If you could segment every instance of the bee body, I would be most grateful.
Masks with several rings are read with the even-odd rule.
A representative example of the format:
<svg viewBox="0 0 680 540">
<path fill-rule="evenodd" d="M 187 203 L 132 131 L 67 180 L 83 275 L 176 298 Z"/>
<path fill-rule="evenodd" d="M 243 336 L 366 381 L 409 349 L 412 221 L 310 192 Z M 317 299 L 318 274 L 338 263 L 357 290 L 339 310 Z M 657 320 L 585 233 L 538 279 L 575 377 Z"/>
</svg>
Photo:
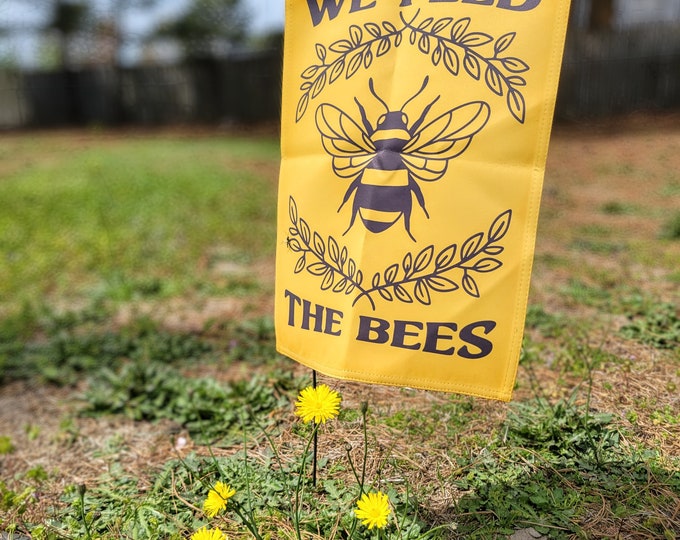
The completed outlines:
<svg viewBox="0 0 680 540">
<path fill-rule="evenodd" d="M 429 218 L 423 194 L 418 181 L 432 182 L 440 179 L 446 171 L 448 161 L 464 152 L 474 136 L 488 122 L 489 106 L 483 102 L 472 102 L 448 111 L 422 127 L 425 119 L 438 97 L 425 108 L 418 119 L 410 125 L 408 117 L 403 111 L 406 105 L 423 91 L 429 81 L 426 77 L 421 89 L 397 111 L 392 111 L 375 92 L 372 79 L 368 81 L 371 92 L 387 109 L 373 128 L 361 103 L 355 98 L 361 117 L 361 125 L 334 105 L 322 103 L 317 110 L 316 120 L 324 148 L 333 158 L 333 171 L 341 178 L 352 179 L 338 211 L 353 197 L 351 219 L 345 234 L 352 228 L 358 215 L 367 230 L 377 233 L 387 230 L 403 217 L 404 227 L 410 238 L 415 241 L 410 229 L 410 223 L 414 196 L 427 218 Z"/>
</svg>

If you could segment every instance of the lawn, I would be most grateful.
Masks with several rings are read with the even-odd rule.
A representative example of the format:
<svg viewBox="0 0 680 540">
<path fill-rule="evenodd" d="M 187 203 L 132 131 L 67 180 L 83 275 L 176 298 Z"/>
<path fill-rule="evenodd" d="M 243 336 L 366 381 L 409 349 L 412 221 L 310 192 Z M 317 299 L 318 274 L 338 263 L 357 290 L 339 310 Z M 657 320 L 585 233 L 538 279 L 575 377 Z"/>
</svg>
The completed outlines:
<svg viewBox="0 0 680 540">
<path fill-rule="evenodd" d="M 278 142 L 274 135 L 190 130 L 154 132 L 83 131 L 2 135 L 0 148 L 0 537 L 51 539 L 187 539 L 201 527 L 218 527 L 233 539 L 505 539 L 520 531 L 557 539 L 585 538 L 680 539 L 680 125 L 677 114 L 556 127 L 553 134 L 544 189 L 523 351 L 513 402 L 507 404 L 463 396 L 359 384 L 318 377 L 343 397 L 339 416 L 319 426 L 316 484 L 311 481 L 313 427 L 294 416 L 295 397 L 311 382 L 310 372 L 275 353 L 272 318 Z M 389 496 L 390 512 L 386 528 L 368 530 L 352 511 L 362 493 L 379 490 Z M 219 480 L 236 489 L 215 517 L 207 516 L 203 502 Z"/>
</svg>

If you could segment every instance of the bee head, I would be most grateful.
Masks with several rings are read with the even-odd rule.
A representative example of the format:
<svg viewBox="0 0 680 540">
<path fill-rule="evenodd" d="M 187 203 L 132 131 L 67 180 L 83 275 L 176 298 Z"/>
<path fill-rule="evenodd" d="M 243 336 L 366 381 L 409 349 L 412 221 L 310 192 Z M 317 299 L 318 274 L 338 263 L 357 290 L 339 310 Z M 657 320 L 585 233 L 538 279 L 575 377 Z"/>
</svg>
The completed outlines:
<svg viewBox="0 0 680 540">
<path fill-rule="evenodd" d="M 391 111 L 380 116 L 377 123 L 377 130 L 383 130 L 387 129 L 394 130 L 401 130 L 399 129 L 407 130 L 408 122 L 408 117 L 403 111 Z"/>
<path fill-rule="evenodd" d="M 381 116 L 378 120 L 376 128 L 371 137 L 378 150 L 389 150 L 399 152 L 410 138 L 408 127 L 408 118 L 406 114 L 401 111 L 389 111 Z"/>
<path fill-rule="evenodd" d="M 404 112 L 405 107 L 414 99 L 423 92 L 430 78 L 426 76 L 420 89 L 411 97 L 406 101 L 398 111 L 392 111 L 384 100 L 380 98 L 375 90 L 373 78 L 369 79 L 369 88 L 373 96 L 382 104 L 386 111 L 384 114 L 379 117 L 376 127 L 377 130 L 408 130 L 408 117 Z"/>
</svg>

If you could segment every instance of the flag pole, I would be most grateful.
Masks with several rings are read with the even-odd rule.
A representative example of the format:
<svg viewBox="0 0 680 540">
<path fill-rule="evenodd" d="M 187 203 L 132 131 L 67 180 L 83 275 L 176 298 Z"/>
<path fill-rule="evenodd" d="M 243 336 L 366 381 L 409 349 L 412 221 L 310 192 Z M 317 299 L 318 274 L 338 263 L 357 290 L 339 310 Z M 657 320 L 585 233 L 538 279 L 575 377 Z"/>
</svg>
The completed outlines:
<svg viewBox="0 0 680 540">
<path fill-rule="evenodd" d="M 316 488 L 317 466 L 318 440 L 318 425 L 319 424 L 315 423 L 313 437 L 313 452 L 312 475 L 312 485 Z M 312 370 L 312 385 L 315 390 L 317 386 L 317 374 L 316 370 Z"/>
</svg>

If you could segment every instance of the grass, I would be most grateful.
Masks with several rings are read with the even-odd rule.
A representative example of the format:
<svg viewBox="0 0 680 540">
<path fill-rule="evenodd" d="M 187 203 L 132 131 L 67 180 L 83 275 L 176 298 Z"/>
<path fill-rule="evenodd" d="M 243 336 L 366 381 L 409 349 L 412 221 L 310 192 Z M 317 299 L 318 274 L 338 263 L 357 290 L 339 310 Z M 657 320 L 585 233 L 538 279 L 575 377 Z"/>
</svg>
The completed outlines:
<svg viewBox="0 0 680 540">
<path fill-rule="evenodd" d="M 275 243 L 272 223 L 276 197 L 270 179 L 247 168 L 243 159 L 276 160 L 275 143 L 242 140 L 228 141 L 217 139 L 163 140 L 131 138 L 85 148 L 67 148 L 42 158 L 30 145 L 17 149 L 31 164 L 6 176 L 0 184 L 0 199 L 3 211 L 0 217 L 0 244 L 5 255 L 0 262 L 0 303 L 11 299 L 30 300 L 47 295 L 59 296 L 76 291 L 82 294 L 122 298 L 176 293 L 201 281 L 202 261 L 214 256 L 215 248 L 228 249 L 228 256 L 235 260 L 271 256 Z"/>
<path fill-rule="evenodd" d="M 680 211 L 678 211 L 668 219 L 664 224 L 663 229 L 661 234 L 662 238 L 676 241 L 680 240 Z"/>
<path fill-rule="evenodd" d="M 322 380 L 342 392 L 341 415 L 319 431 L 318 485 L 313 486 L 309 475 L 311 426 L 295 420 L 292 407 L 298 391 L 309 383 L 309 373 L 276 354 L 270 313 L 271 275 L 253 269 L 270 265 L 275 247 L 274 214 L 277 151 L 274 139 L 174 135 L 122 137 L 106 134 L 11 136 L 0 150 L 4 174 L 0 190 L 0 240 L 0 274 L 0 408 L 12 407 L 0 429 L 0 530 L 43 539 L 186 539 L 200 527 L 217 525 L 233 539 L 254 538 L 249 522 L 262 539 L 366 540 L 377 536 L 356 523 L 352 509 L 363 490 L 378 489 L 389 495 L 392 514 L 384 540 L 441 540 L 506 538 L 518 530 L 532 528 L 549 538 L 680 538 L 680 415 L 677 407 L 680 382 L 676 238 L 659 234 L 672 215 L 660 211 L 676 182 L 633 155 L 619 160 L 605 141 L 590 141 L 593 179 L 608 199 L 590 203 L 581 199 L 580 186 L 563 182 L 564 167 L 583 158 L 580 143 L 547 173 L 547 186 L 559 185 L 561 197 L 545 201 L 515 400 L 509 405 L 467 397 Z M 209 489 L 220 479 L 238 491 L 222 514 L 210 520 L 201 508 Z M 638 177 L 649 179 L 649 200 L 611 187 Z M 554 149 L 567 152 L 571 139 L 557 139 Z M 659 154 L 674 138 L 659 135 Z M 622 230 L 626 219 L 645 219 Z M 679 154 L 667 149 L 668 162 Z"/>
</svg>

